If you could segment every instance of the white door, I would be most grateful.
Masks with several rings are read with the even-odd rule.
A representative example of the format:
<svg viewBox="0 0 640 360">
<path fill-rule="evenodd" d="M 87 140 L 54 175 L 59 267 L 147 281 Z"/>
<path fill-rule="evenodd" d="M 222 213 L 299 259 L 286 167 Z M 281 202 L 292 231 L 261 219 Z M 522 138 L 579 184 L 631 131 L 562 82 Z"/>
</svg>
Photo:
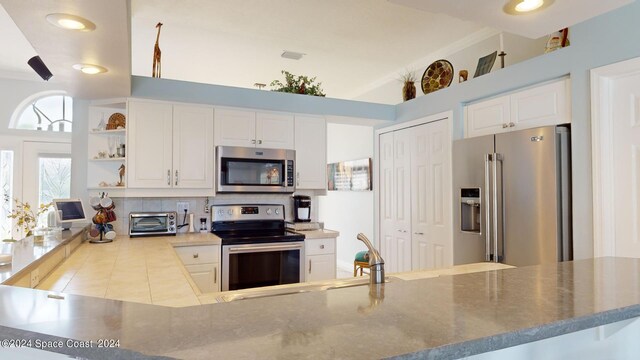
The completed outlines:
<svg viewBox="0 0 640 360">
<path fill-rule="evenodd" d="M 57 198 L 69 198 L 71 194 L 71 143 L 34 142 L 30 141 L 24 141 L 23 146 L 22 172 L 23 170 L 22 202 L 29 203 L 33 210 L 34 214 L 37 214 L 37 209 L 40 204 L 46 204 Z"/>
<path fill-rule="evenodd" d="M 213 183 L 213 111 L 213 107 L 197 106 L 173 105 L 173 187 L 180 188 L 213 188 Z"/>
<path fill-rule="evenodd" d="M 257 113 L 256 118 L 256 147 L 261 148 L 286 149 L 294 149 L 294 117 L 291 115 L 263 113 Z"/>
<path fill-rule="evenodd" d="M 394 170 L 393 165 L 394 148 L 393 137 L 393 132 L 388 132 L 379 136 L 379 197 L 379 220 L 380 224 L 379 235 L 380 242 L 379 246 L 379 250 L 386 262 L 386 272 L 392 272 L 391 267 L 395 265 L 395 261 L 390 260 L 396 257 L 395 247 L 393 247 L 395 234 L 396 233 L 393 208 L 394 187 L 393 174 Z"/>
<path fill-rule="evenodd" d="M 132 188 L 168 188 L 172 186 L 172 137 L 172 105 L 162 103 L 140 102 L 129 102 L 128 107 L 128 117 L 127 121 L 128 131 L 127 149 L 128 167 L 126 172 L 127 176 L 127 187 Z"/>
<path fill-rule="evenodd" d="M 413 128 L 394 131 L 393 183 L 394 181 L 393 193 L 393 208 L 395 232 L 393 238 L 393 244 L 395 257 L 385 261 L 391 261 L 391 272 L 397 272 L 410 271 L 412 266 L 411 263 L 411 202 L 411 167 L 410 163 L 411 153 L 412 134 Z"/>
<path fill-rule="evenodd" d="M 412 266 L 412 270 L 422 270 L 430 268 L 431 257 L 428 239 L 430 234 L 428 232 L 429 228 L 428 205 L 432 199 L 429 187 L 430 182 L 429 177 L 430 150 L 428 124 L 413 127 L 411 133 L 413 137 L 412 141 L 411 162 L 411 210 Z"/>
<path fill-rule="evenodd" d="M 296 168 L 296 189 L 326 189 L 327 185 L 326 172 L 326 123 L 325 118 L 304 116 L 295 116 L 295 140 L 296 160 L 295 164 Z"/>
<path fill-rule="evenodd" d="M 451 220 L 451 201 L 452 197 L 451 190 L 451 141 L 448 121 L 442 120 L 428 124 L 427 131 L 428 144 L 427 180 L 427 221 L 425 231 L 427 235 L 427 268 L 439 268 L 453 265 L 452 227 Z"/>
<path fill-rule="evenodd" d="M 215 122 L 214 127 L 215 145 L 252 147 L 256 147 L 256 114 L 252 111 L 228 109 L 215 109 Z"/>
<path fill-rule="evenodd" d="M 613 123 L 612 133 L 613 155 L 613 194 L 615 222 L 615 256 L 634 257 L 640 257 L 640 74 L 636 73 L 632 75 L 613 80 L 611 97 L 612 103 L 611 107 Z"/>
</svg>

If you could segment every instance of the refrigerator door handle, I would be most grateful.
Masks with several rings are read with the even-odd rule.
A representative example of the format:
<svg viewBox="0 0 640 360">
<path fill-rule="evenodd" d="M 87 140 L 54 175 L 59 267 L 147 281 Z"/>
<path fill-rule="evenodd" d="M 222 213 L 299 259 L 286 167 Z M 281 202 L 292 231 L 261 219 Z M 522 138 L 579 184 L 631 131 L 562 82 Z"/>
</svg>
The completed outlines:
<svg viewBox="0 0 640 360">
<path fill-rule="evenodd" d="M 498 236 L 498 195 L 497 176 L 497 172 L 498 154 L 494 153 L 492 156 L 493 161 L 492 164 L 492 229 L 493 251 L 493 262 L 498 263 L 499 261 Z"/>
<path fill-rule="evenodd" d="M 490 170 L 491 154 L 486 154 L 484 159 L 485 163 L 484 176 L 484 206 L 482 210 L 485 216 L 485 261 L 490 262 L 491 260 L 491 236 L 492 232 L 491 230 L 490 199 Z"/>
</svg>

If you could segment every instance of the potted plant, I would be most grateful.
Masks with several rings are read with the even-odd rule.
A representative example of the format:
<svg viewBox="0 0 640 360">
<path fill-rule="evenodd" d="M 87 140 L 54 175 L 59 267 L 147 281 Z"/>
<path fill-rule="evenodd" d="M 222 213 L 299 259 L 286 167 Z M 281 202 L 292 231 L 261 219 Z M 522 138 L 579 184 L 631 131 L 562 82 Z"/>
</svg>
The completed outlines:
<svg viewBox="0 0 640 360">
<path fill-rule="evenodd" d="M 415 85 L 416 77 L 413 71 L 408 70 L 400 77 L 400 81 L 403 82 L 403 86 L 402 91 L 403 101 L 407 101 L 412 99 L 416 97 L 416 89 Z"/>
<path fill-rule="evenodd" d="M 273 91 L 291 93 L 311 95 L 324 97 L 325 95 L 320 87 L 321 83 L 314 84 L 316 77 L 310 78 L 301 75 L 297 76 L 287 71 L 284 70 L 280 72 L 285 75 L 285 83 L 280 82 L 279 80 L 275 80 L 270 83 L 270 87 L 276 87 L 271 89 Z"/>
<path fill-rule="evenodd" d="M 12 212 L 8 217 L 16 220 L 16 226 L 19 231 L 23 231 L 26 237 L 33 235 L 33 231 L 37 224 L 39 216 L 47 212 L 52 205 L 51 203 L 44 204 L 40 204 L 36 212 L 34 212 L 31 206 L 28 202 L 22 202 L 17 199 L 14 199 L 15 207 Z"/>
</svg>

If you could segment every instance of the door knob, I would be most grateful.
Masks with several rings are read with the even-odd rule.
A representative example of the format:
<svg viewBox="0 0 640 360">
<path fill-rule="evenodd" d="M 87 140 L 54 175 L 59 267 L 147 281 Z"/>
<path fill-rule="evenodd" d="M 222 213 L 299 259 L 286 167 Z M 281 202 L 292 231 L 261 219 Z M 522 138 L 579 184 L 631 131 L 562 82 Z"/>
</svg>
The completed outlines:
<svg viewBox="0 0 640 360">
<path fill-rule="evenodd" d="M 510 126 L 506 123 L 503 123 L 502 126 L 502 128 L 506 128 Z"/>
<path fill-rule="evenodd" d="M 514 122 L 510 122 L 509 125 L 509 127 L 515 127 L 515 123 Z"/>
</svg>

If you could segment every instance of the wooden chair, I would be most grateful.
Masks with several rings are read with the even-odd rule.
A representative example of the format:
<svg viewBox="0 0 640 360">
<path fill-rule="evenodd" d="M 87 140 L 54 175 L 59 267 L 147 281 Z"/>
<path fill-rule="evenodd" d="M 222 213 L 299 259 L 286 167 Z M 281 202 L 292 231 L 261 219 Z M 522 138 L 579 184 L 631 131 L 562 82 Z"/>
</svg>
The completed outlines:
<svg viewBox="0 0 640 360">
<path fill-rule="evenodd" d="M 358 269 L 360 270 L 360 276 L 363 276 L 363 269 L 365 268 L 369 269 L 370 268 L 369 264 L 369 260 L 368 251 L 361 251 L 356 254 L 354 262 L 354 277 L 358 276 L 357 275 Z"/>
</svg>

